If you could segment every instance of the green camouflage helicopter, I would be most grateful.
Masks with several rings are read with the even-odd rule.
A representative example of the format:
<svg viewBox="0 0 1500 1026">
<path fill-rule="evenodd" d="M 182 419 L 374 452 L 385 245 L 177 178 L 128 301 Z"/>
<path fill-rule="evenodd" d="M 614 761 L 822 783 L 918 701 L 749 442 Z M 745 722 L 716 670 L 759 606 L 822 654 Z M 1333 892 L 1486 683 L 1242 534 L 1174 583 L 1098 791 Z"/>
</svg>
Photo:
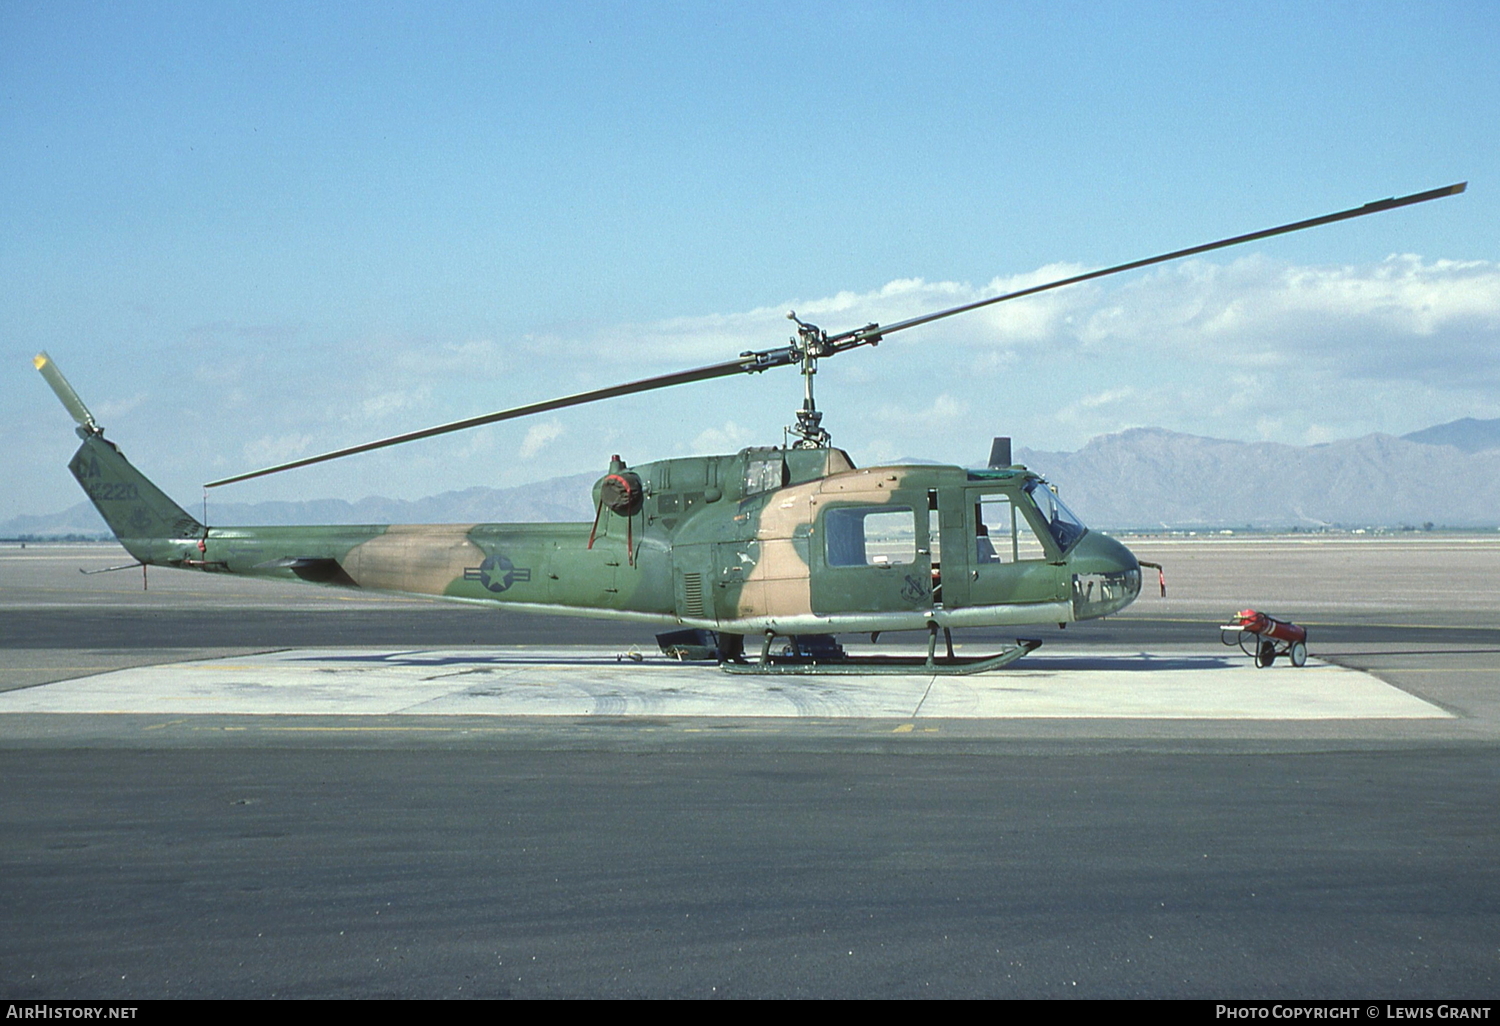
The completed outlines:
<svg viewBox="0 0 1500 1026">
<path fill-rule="evenodd" d="M 1041 644 L 1027 639 L 986 658 L 954 657 L 951 628 L 1064 624 L 1114 614 L 1132 603 L 1141 590 L 1141 563 L 1123 544 L 1085 527 L 1037 474 L 1011 462 L 1009 439 L 997 439 L 986 468 L 927 465 L 859 468 L 831 442 L 812 394 L 818 360 L 877 343 L 891 334 L 986 306 L 1190 255 L 1460 193 L 1464 182 L 1126 263 L 886 325 L 874 324 L 832 335 L 795 317 L 796 333 L 784 347 L 748 352 L 722 363 L 504 410 L 211 482 L 213 487 L 426 437 L 618 396 L 784 366 L 799 366 L 806 385 L 791 444 L 629 466 L 616 457 L 594 488 L 594 523 L 266 527 L 209 527 L 172 501 L 126 460 L 44 352 L 33 361 L 75 420 L 82 443 L 68 467 L 136 564 L 281 579 L 490 604 L 506 609 L 635 620 L 677 628 L 660 636 L 664 650 L 715 658 L 730 671 L 767 673 L 978 672 L 1003 666 Z M 833 638 L 834 634 L 927 630 L 927 657 L 849 656 Z M 743 658 L 746 635 L 763 639 L 758 662 Z M 946 635 L 946 655 L 937 655 L 938 628 Z M 783 651 L 771 652 L 775 637 L 791 639 Z"/>
</svg>

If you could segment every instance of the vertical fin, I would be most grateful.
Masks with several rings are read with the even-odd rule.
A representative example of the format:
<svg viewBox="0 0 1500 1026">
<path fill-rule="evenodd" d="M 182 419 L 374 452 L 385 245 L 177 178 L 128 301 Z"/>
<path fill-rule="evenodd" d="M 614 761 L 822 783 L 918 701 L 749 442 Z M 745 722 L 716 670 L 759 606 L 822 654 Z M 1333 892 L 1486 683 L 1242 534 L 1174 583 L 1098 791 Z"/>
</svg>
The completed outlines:
<svg viewBox="0 0 1500 1026">
<path fill-rule="evenodd" d="M 195 545 L 205 534 L 205 527 L 174 502 L 134 467 L 112 443 L 99 434 L 88 435 L 68 465 L 70 470 L 117 538 L 132 556 L 143 562 L 158 562 L 170 552 L 175 553 L 186 545 Z"/>
<path fill-rule="evenodd" d="M 113 443 L 107 440 L 93 416 L 46 353 L 40 353 L 32 361 L 77 423 L 77 432 L 84 441 L 69 463 L 68 467 L 116 537 L 132 556 L 143 563 L 160 562 L 194 546 L 204 537 L 207 529 L 134 468 Z"/>
</svg>

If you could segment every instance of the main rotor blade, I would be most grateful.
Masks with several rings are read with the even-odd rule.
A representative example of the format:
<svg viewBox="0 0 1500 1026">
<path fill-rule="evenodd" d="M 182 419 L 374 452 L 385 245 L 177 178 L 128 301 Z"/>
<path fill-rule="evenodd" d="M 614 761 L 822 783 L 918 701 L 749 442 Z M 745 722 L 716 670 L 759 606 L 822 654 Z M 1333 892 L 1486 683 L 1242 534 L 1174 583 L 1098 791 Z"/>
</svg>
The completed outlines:
<svg viewBox="0 0 1500 1026">
<path fill-rule="evenodd" d="M 890 325 L 874 325 L 832 337 L 828 340 L 836 348 L 851 348 L 872 341 L 878 341 L 886 335 L 987 306 L 1102 277 L 1231 246 L 1458 194 L 1465 191 L 1467 182 L 1397 198 L 1389 198 L 1339 212 L 1283 225 L 1125 263 L 916 317 Z"/>
<path fill-rule="evenodd" d="M 604 399 L 741 373 L 753 373 L 786 361 L 766 361 L 766 354 L 750 353 L 732 361 L 589 391 L 470 418 L 325 453 L 207 483 L 204 488 L 212 488 L 424 438 Z"/>
<path fill-rule="evenodd" d="M 742 373 L 752 373 L 800 362 L 805 354 L 796 345 L 743 353 L 737 360 L 603 388 L 458 421 L 309 457 L 208 483 L 204 487 L 213 488 L 410 441 L 609 398 Z M 1122 272 L 1256 240 L 1462 193 L 1466 182 L 1407 196 L 1372 202 L 1359 207 L 1125 263 L 939 311 L 884 326 L 876 324 L 824 338 L 814 357 L 830 356 L 848 349 L 877 342 L 889 334 L 1002 302 Z"/>
</svg>

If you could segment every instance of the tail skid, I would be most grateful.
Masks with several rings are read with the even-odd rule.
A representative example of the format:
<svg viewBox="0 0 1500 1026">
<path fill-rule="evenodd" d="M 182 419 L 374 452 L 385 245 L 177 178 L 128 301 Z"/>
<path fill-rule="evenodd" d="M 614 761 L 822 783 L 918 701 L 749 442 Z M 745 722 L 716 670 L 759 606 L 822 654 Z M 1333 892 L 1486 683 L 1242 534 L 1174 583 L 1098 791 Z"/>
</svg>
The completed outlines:
<svg viewBox="0 0 1500 1026">
<path fill-rule="evenodd" d="M 46 353 L 38 354 L 33 362 L 78 424 L 77 433 L 83 441 L 68 467 L 114 534 L 131 556 L 143 563 L 182 562 L 182 552 L 200 548 L 208 530 L 133 467 L 114 444 L 103 437 L 103 430 Z"/>
</svg>

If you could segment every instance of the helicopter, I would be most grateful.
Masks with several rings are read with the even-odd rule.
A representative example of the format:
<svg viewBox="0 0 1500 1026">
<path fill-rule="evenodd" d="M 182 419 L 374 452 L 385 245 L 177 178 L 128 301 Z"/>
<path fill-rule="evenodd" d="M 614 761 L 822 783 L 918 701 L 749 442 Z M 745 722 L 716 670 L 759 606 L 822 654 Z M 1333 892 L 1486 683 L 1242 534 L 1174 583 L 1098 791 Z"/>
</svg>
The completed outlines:
<svg viewBox="0 0 1500 1026">
<path fill-rule="evenodd" d="M 134 562 L 112 570 L 157 566 L 443 598 L 513 610 L 640 621 L 672 628 L 657 637 L 665 652 L 714 659 L 734 673 L 977 673 L 1006 666 L 1042 644 L 1025 638 L 991 656 L 959 657 L 953 651 L 953 628 L 1065 624 L 1117 614 L 1140 594 L 1143 563 L 1120 542 L 1085 526 L 1040 475 L 1012 461 L 1009 439 L 996 439 L 987 466 L 977 469 L 925 464 L 859 468 L 832 440 L 813 396 L 819 361 L 881 342 L 892 334 L 996 304 L 1176 259 L 1462 193 L 1468 183 L 1459 183 L 1099 269 L 888 324 L 872 324 L 832 334 L 789 313 L 796 330 L 786 345 L 744 353 L 720 363 L 537 402 L 312 456 L 210 482 L 211 488 L 473 427 L 652 390 L 794 365 L 804 377 L 804 399 L 782 445 L 744 448 L 736 454 L 668 459 L 631 466 L 616 455 L 593 487 L 593 523 L 251 527 L 217 527 L 198 522 L 128 462 L 45 352 L 33 362 L 71 415 L 82 443 L 68 467 Z M 836 634 L 927 631 L 927 656 L 850 655 Z M 761 638 L 759 659 L 746 658 L 746 638 Z"/>
</svg>

